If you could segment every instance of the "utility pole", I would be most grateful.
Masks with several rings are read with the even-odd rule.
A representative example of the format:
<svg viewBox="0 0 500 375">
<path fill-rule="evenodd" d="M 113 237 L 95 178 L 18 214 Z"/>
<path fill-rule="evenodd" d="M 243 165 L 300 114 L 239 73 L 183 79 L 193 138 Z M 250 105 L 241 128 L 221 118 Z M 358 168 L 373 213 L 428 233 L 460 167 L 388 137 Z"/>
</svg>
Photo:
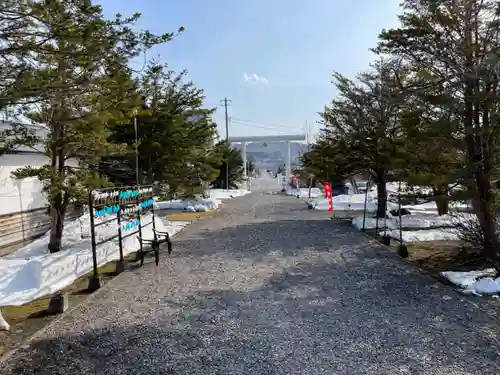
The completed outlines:
<svg viewBox="0 0 500 375">
<path fill-rule="evenodd" d="M 229 103 L 230 105 L 232 101 L 227 99 L 227 96 L 225 99 L 220 102 L 224 106 L 225 110 L 225 117 L 226 137 L 226 141 L 228 145 L 228 147 L 230 147 L 229 138 L 229 124 L 228 109 Z M 227 158 L 226 163 L 225 186 L 227 190 L 228 188 L 229 190 L 229 158 L 228 160 Z"/>
</svg>

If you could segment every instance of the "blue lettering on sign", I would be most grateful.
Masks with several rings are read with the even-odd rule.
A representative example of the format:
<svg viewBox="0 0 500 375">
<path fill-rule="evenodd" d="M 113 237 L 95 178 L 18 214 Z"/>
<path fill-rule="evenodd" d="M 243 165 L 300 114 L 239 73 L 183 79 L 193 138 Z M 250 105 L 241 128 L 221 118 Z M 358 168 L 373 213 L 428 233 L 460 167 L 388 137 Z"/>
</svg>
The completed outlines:
<svg viewBox="0 0 500 375">
<path fill-rule="evenodd" d="M 106 206 L 98 210 L 97 208 L 95 211 L 95 216 L 96 218 L 100 217 L 104 217 L 110 214 L 115 213 L 116 213 L 120 210 L 120 206 L 118 205 L 114 205 L 112 206 Z"/>
<path fill-rule="evenodd" d="M 141 208 L 145 208 L 153 205 L 153 201 L 152 199 L 148 199 L 150 200 L 143 201 L 139 203 L 139 205 Z"/>
<path fill-rule="evenodd" d="M 126 231 L 134 228 L 140 225 L 140 221 L 138 218 L 137 220 L 126 223 L 121 226 L 122 231 Z"/>
<path fill-rule="evenodd" d="M 119 198 L 122 199 L 126 199 L 139 196 L 139 191 L 137 190 L 129 190 L 127 191 L 121 191 L 119 195 Z"/>
</svg>

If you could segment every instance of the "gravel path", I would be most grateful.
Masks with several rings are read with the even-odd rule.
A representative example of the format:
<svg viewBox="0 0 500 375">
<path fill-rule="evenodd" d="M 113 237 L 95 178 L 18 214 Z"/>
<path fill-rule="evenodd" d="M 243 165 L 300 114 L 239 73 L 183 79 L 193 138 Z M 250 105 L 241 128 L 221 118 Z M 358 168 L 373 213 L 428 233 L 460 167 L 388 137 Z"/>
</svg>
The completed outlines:
<svg viewBox="0 0 500 375">
<path fill-rule="evenodd" d="M 421 274 L 397 257 L 344 224 L 325 219 L 325 214 L 307 210 L 304 203 L 294 198 L 255 193 L 232 201 L 212 219 L 193 224 L 175 239 L 172 258 L 162 258 L 159 268 L 150 263 L 141 269 L 123 274 L 113 280 L 86 303 L 55 322 L 28 346 L 13 354 L 5 364 L 0 364 L 0 374 L 108 374 L 174 374 L 178 375 L 247 374 L 354 374 L 499 374 L 500 368 L 499 323 L 467 299 Z"/>
</svg>

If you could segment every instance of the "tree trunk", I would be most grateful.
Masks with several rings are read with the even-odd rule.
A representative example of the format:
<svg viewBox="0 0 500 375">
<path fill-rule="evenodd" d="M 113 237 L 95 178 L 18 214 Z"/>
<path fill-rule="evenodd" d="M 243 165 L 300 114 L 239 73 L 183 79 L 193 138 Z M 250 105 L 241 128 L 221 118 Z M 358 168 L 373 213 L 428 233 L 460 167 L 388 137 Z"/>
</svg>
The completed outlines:
<svg viewBox="0 0 500 375">
<path fill-rule="evenodd" d="M 62 236 L 63 228 L 63 215 L 58 208 L 53 206 L 51 209 L 51 226 L 50 237 L 49 241 L 48 248 L 51 253 L 59 252 L 61 249 Z"/>
<path fill-rule="evenodd" d="M 63 124 L 57 123 L 54 130 L 53 144 L 51 149 L 52 153 L 52 174 L 57 176 L 57 178 L 53 180 L 51 189 L 56 189 L 56 192 L 52 191 L 51 208 L 50 206 L 51 218 L 51 228 L 48 248 L 51 253 L 59 252 L 61 249 L 64 221 L 66 206 L 64 200 L 61 181 L 64 181 L 65 175 L 65 159 L 63 147 L 61 143 L 64 136 L 64 131 Z"/>
<path fill-rule="evenodd" d="M 478 56 L 478 44 L 474 40 L 474 18 L 472 9 L 467 9 L 466 30 L 464 41 L 466 46 L 465 67 L 463 124 L 465 131 L 465 141 L 467 149 L 468 166 L 473 171 L 474 191 L 473 201 L 475 206 L 474 210 L 480 224 L 484 242 L 484 255 L 492 261 L 498 269 L 500 265 L 499 258 L 500 244 L 496 232 L 496 224 L 494 208 L 494 201 L 490 183 L 492 171 L 492 158 L 491 151 L 496 147 L 489 133 L 492 126 L 492 120 L 489 115 L 489 107 L 491 99 L 487 96 L 485 101 L 477 97 L 489 89 L 484 85 L 484 91 L 481 93 L 480 82 L 475 73 Z"/>
<path fill-rule="evenodd" d="M 444 215 L 448 214 L 449 210 L 449 198 L 446 191 L 446 188 L 436 188 L 438 189 L 434 189 L 433 194 L 434 195 L 438 213 L 438 215 Z"/>
<path fill-rule="evenodd" d="M 474 213 L 477 217 L 480 225 L 483 238 L 484 255 L 494 263 L 497 267 L 500 266 L 499 254 L 500 248 L 500 243 L 496 231 L 496 214 L 494 208 L 494 198 L 491 189 L 490 179 L 491 163 L 491 156 L 486 150 L 481 147 L 482 138 L 481 135 L 475 135 L 469 134 L 465 137 L 467 146 L 469 162 L 473 167 L 474 188 L 473 207 Z"/>
<path fill-rule="evenodd" d="M 376 171 L 377 193 L 378 198 L 377 201 L 377 218 L 385 218 L 387 210 L 387 188 L 386 186 L 387 182 L 386 169 L 379 169 Z"/>
<path fill-rule="evenodd" d="M 498 252 L 500 249 L 500 245 L 498 237 L 496 233 L 496 217 L 493 206 L 493 196 L 492 194 L 489 180 L 485 173 L 476 172 L 475 177 L 478 193 L 477 206 L 477 210 L 475 213 L 479 220 L 484 237 L 484 248 L 485 254 L 489 259 L 493 261 L 496 266 L 500 265 Z"/>
</svg>

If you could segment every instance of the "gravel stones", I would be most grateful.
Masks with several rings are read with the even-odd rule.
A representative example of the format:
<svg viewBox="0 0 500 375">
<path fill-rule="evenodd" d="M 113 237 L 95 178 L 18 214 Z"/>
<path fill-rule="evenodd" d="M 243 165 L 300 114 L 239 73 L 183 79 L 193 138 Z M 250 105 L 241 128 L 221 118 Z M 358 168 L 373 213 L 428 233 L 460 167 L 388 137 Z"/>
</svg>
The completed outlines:
<svg viewBox="0 0 500 375">
<path fill-rule="evenodd" d="M 346 225 L 329 219 L 323 212 L 312 212 L 294 198 L 274 195 L 252 194 L 228 202 L 213 218 L 194 223 L 174 239 L 174 252 L 169 258 L 164 251 L 158 268 L 151 261 L 142 268 L 121 274 L 105 286 L 80 307 L 62 316 L 25 347 L 0 364 L 1 374 L 174 374 L 178 375 L 215 374 L 461 374 L 499 374 L 499 322 L 463 297 L 422 274 L 397 256 Z"/>
</svg>

